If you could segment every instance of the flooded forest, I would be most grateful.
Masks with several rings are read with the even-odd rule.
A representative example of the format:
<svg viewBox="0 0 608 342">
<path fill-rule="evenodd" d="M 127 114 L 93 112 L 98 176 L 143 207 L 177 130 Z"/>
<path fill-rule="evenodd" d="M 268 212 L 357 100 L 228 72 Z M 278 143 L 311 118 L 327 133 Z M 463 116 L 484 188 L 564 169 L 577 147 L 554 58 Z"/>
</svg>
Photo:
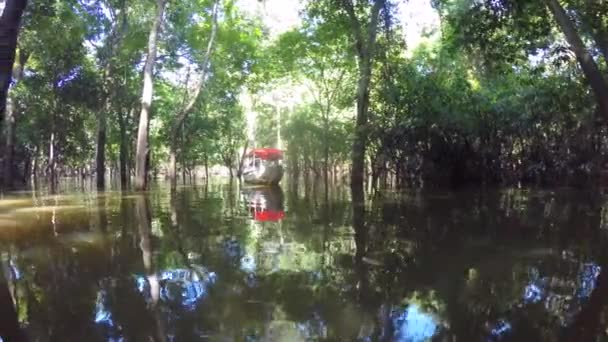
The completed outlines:
<svg viewBox="0 0 608 342">
<path fill-rule="evenodd" d="M 607 0 L 0 0 L 0 341 L 58 341 L 608 341 L 608 11 Z"/>
</svg>

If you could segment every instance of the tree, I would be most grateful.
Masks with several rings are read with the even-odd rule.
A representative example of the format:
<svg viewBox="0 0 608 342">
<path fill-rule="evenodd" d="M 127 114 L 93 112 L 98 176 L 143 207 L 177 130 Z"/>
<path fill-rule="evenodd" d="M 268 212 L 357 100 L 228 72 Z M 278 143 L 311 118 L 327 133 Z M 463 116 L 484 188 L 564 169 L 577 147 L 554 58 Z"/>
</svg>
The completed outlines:
<svg viewBox="0 0 608 342">
<path fill-rule="evenodd" d="M 311 20 L 305 22 L 301 29 L 283 34 L 278 41 L 275 54 L 279 56 L 278 63 L 282 64 L 284 68 L 290 69 L 291 77 L 300 82 L 306 84 L 317 110 L 321 113 L 323 137 L 321 137 L 324 163 L 323 168 L 323 175 L 326 201 L 328 201 L 329 191 L 329 173 L 331 168 L 330 155 L 331 144 L 330 139 L 330 131 L 332 124 L 332 115 L 336 108 L 343 107 L 345 102 L 350 106 L 350 90 L 354 60 L 349 48 L 347 39 L 340 30 L 336 30 L 334 26 L 318 21 Z"/>
<path fill-rule="evenodd" d="M 577 58 L 583 72 L 596 96 L 599 107 L 605 119 L 608 119 L 608 84 L 601 73 L 595 61 L 587 49 L 575 27 L 558 0 L 545 0 L 545 3 L 560 27 Z M 605 52 L 604 42 L 600 40 L 598 46 Z"/>
<path fill-rule="evenodd" d="M 369 21 L 366 32 L 364 32 L 364 25 L 358 17 L 353 4 L 351 0 L 346 0 L 341 3 L 348 16 L 354 38 L 358 62 L 359 77 L 357 87 L 357 110 L 355 132 L 355 137 L 353 143 L 352 158 L 351 187 L 353 192 L 363 193 L 365 166 L 365 157 L 367 138 L 367 124 L 368 118 L 370 85 L 372 76 L 373 58 L 375 51 L 378 22 L 381 8 L 385 7 L 385 0 L 374 0 L 369 15 Z"/>
<path fill-rule="evenodd" d="M 460 43 L 469 46 L 475 46 L 490 64 L 492 59 L 502 61 L 513 58 L 517 53 L 519 58 L 526 58 L 530 55 L 545 50 L 559 50 L 559 36 L 554 34 L 550 20 L 551 16 L 557 25 L 557 30 L 564 35 L 571 51 L 575 54 L 583 73 L 596 97 L 599 112 L 606 118 L 607 112 L 605 108 L 608 104 L 608 86 L 595 59 L 594 53 L 584 45 L 583 37 L 589 38 L 589 41 L 595 43 L 595 47 L 603 54 L 606 36 L 606 24 L 597 18 L 597 14 L 606 9 L 605 4 L 582 1 L 575 1 L 568 14 L 558 1 L 543 0 L 543 2 L 529 1 L 514 1 L 510 0 L 492 1 L 488 0 L 473 4 L 461 1 L 450 4 L 444 1 L 437 1 L 440 11 L 447 11 L 447 19 Z M 502 57 L 498 55 L 505 52 Z"/>
<path fill-rule="evenodd" d="M 96 156 L 96 183 L 98 189 L 105 189 L 106 162 L 105 151 L 106 153 L 107 126 L 107 114 L 112 111 L 112 103 L 116 94 L 113 90 L 116 85 L 112 82 L 116 76 L 115 73 L 115 60 L 124 38 L 128 26 L 126 0 L 120 0 L 115 9 L 111 2 L 104 3 L 111 13 L 109 28 L 106 33 L 107 36 L 103 45 L 98 53 L 103 73 L 103 85 L 105 96 L 105 102 L 98 115 L 97 139 Z"/>
<path fill-rule="evenodd" d="M 149 150 L 148 141 L 150 118 L 150 111 L 152 103 L 153 89 L 153 76 L 154 66 L 156 62 L 157 46 L 158 33 L 163 19 L 163 14 L 166 4 L 166 0 L 157 0 L 156 13 L 149 36 L 148 43 L 148 51 L 144 69 L 142 97 L 141 103 L 142 107 L 139 120 L 137 139 L 135 175 L 135 190 L 145 190 L 147 185 Z"/>
<path fill-rule="evenodd" d="M 0 18 L 0 88 L 0 114 L 4 114 L 4 132 L 5 136 L 3 170 L 3 183 L 5 188 L 12 188 L 13 182 L 12 176 L 14 141 L 14 100 L 9 100 L 7 109 L 7 94 L 13 77 L 17 83 L 22 77 L 23 73 L 23 67 L 28 57 L 26 52 L 21 52 L 19 63 L 17 68 L 13 68 L 15 57 L 15 53 L 22 14 L 25 9 L 27 0 L 14 0 L 5 2 L 4 9 Z"/>
<path fill-rule="evenodd" d="M 175 190 L 177 182 L 177 158 L 176 154 L 179 137 L 181 130 L 189 114 L 193 111 L 207 80 L 210 60 L 215 40 L 218 24 L 217 19 L 219 8 L 219 0 L 214 0 L 211 18 L 211 31 L 202 62 L 198 67 L 202 70 L 197 83 L 192 92 L 184 91 L 183 106 L 175 115 L 175 121 L 171 130 L 170 137 L 169 176 L 171 184 L 171 189 Z M 186 85 L 186 90 L 188 85 L 187 78 Z"/>
</svg>

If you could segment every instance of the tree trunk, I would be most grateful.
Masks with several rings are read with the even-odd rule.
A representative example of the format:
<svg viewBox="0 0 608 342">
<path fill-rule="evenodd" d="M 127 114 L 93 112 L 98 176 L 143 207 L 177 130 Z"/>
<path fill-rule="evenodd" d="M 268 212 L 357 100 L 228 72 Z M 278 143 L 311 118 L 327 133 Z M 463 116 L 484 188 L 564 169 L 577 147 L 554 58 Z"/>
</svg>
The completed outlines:
<svg viewBox="0 0 608 342">
<path fill-rule="evenodd" d="M 53 131 L 51 134 L 49 146 L 49 157 L 48 161 L 49 173 L 49 178 L 51 193 L 55 193 L 56 178 L 56 174 L 55 149 L 55 134 Z"/>
<path fill-rule="evenodd" d="M 106 169 L 105 164 L 106 131 L 107 121 L 106 117 L 107 115 L 107 110 L 110 110 L 110 100 L 106 98 L 106 104 L 102 110 L 102 111 L 98 113 L 97 146 L 96 147 L 96 184 L 98 189 L 103 190 L 105 187 L 105 173 Z"/>
<path fill-rule="evenodd" d="M 120 134 L 119 159 L 120 180 L 121 188 L 122 190 L 126 190 L 128 186 L 128 168 L 127 164 L 128 152 L 128 141 L 126 125 L 125 119 L 122 114 L 123 113 L 118 113 L 118 117 Z"/>
<path fill-rule="evenodd" d="M 241 158 L 239 162 L 239 166 L 237 172 L 237 177 L 242 177 L 244 159 L 245 159 L 247 149 L 248 149 L 249 144 L 249 140 L 247 139 L 244 146 L 243 152 L 241 156 Z"/>
<path fill-rule="evenodd" d="M 162 22 L 163 14 L 167 0 L 157 0 L 157 13 L 149 35 L 148 46 L 148 53 L 144 69 L 144 75 L 142 97 L 141 103 L 142 107 L 139 120 L 136 154 L 135 190 L 145 190 L 147 187 L 147 174 L 148 176 L 147 158 L 149 151 L 148 141 L 150 117 L 149 116 L 152 103 L 153 91 L 153 74 L 157 51 L 157 46 L 158 32 Z"/>
<path fill-rule="evenodd" d="M 183 152 L 181 155 L 181 161 L 182 169 L 181 167 L 182 175 L 182 185 L 186 185 L 186 168 L 187 170 L 186 164 L 185 162 Z"/>
<path fill-rule="evenodd" d="M 597 101 L 604 118 L 608 120 L 608 85 L 604 79 L 596 63 L 584 44 L 574 25 L 561 5 L 558 0 L 544 0 L 546 4 L 565 36 L 572 50 L 575 54 L 586 78 L 596 96 Z"/>
<path fill-rule="evenodd" d="M 0 113 L 4 112 L 6 104 L 8 90 L 11 82 L 11 78 L 13 70 L 13 65 L 15 57 L 15 52 L 17 45 L 17 40 L 21 18 L 27 2 L 26 0 L 6 0 L 3 12 L 0 18 L 0 106 Z"/>
<path fill-rule="evenodd" d="M 366 150 L 368 110 L 369 104 L 369 90 L 371 79 L 373 50 L 376 44 L 377 26 L 380 9 L 384 6 L 385 0 L 375 0 L 370 13 L 370 20 L 366 40 L 361 31 L 361 24 L 358 20 L 352 2 L 350 1 L 345 1 L 344 6 L 350 18 L 351 25 L 354 33 L 358 57 L 359 78 L 357 88 L 357 112 L 356 119 L 355 134 L 352 151 L 351 189 L 353 193 L 357 193 L 357 198 L 364 193 L 365 154 Z"/>
<path fill-rule="evenodd" d="M 33 183 L 34 183 L 32 187 L 34 189 L 37 182 L 38 165 L 39 149 L 37 144 L 34 151 L 34 154 L 31 172 L 30 179 Z"/>
</svg>

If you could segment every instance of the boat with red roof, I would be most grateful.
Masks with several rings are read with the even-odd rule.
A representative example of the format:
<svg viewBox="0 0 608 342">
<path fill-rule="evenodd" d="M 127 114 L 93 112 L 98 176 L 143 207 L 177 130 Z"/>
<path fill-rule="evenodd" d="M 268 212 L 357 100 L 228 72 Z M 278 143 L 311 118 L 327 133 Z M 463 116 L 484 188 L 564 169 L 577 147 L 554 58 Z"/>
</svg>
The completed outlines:
<svg viewBox="0 0 608 342">
<path fill-rule="evenodd" d="M 256 148 L 246 153 L 244 158 L 242 176 L 244 181 L 249 184 L 270 185 L 275 185 L 279 183 L 283 176 L 283 153 L 280 149 L 272 148 Z"/>
</svg>

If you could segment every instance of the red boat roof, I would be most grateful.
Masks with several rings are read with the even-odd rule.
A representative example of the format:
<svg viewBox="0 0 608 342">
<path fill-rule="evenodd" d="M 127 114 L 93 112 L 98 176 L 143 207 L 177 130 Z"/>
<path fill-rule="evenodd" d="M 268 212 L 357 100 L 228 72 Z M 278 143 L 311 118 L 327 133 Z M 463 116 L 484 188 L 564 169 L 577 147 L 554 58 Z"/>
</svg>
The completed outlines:
<svg viewBox="0 0 608 342">
<path fill-rule="evenodd" d="M 257 148 L 259 149 L 254 149 L 248 152 L 246 156 L 255 156 L 261 159 L 266 160 L 275 160 L 282 159 L 283 157 L 283 153 L 281 150 L 274 148 Z"/>
</svg>

